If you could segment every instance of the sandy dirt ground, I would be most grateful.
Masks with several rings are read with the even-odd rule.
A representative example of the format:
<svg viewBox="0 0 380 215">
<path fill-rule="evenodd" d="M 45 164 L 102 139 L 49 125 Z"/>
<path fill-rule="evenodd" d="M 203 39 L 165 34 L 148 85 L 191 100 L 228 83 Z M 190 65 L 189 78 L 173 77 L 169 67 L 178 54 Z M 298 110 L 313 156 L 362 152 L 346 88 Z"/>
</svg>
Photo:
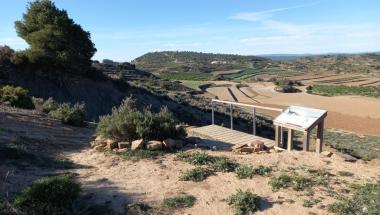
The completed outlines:
<svg viewBox="0 0 380 215">
<path fill-rule="evenodd" d="M 164 198 L 171 197 L 183 192 L 193 195 L 197 199 L 195 205 L 191 208 L 172 211 L 168 214 L 204 214 L 217 215 L 221 214 L 230 215 L 234 213 L 232 208 L 223 200 L 229 196 L 235 193 L 237 189 L 248 190 L 260 196 L 259 206 L 260 210 L 255 214 L 327 214 L 327 211 L 316 206 L 310 208 L 302 206 L 304 200 L 310 198 L 303 192 L 298 192 L 288 189 L 273 192 L 269 184 L 270 177 L 264 176 L 255 176 L 251 179 L 238 179 L 234 173 L 217 173 L 200 182 L 188 182 L 179 180 L 181 173 L 195 166 L 176 160 L 174 154 L 165 154 L 155 159 L 150 159 L 135 161 L 125 160 L 116 155 L 105 152 L 100 152 L 90 148 L 89 144 L 93 137 L 94 129 L 86 128 L 77 128 L 63 125 L 57 121 L 29 111 L 17 111 L 13 112 L 8 109 L 0 108 L 0 144 L 8 143 L 16 137 L 22 136 L 25 140 L 35 140 L 34 144 L 39 147 L 39 153 L 67 158 L 75 165 L 71 169 L 59 170 L 32 167 L 30 164 L 17 165 L 9 164 L 1 158 L 0 169 L 1 184 L 0 189 L 2 197 L 7 193 L 11 195 L 22 190 L 34 180 L 44 176 L 65 172 L 69 172 L 77 178 L 82 185 L 83 194 L 89 202 L 109 208 L 107 214 L 118 214 L 122 212 L 125 205 L 132 202 L 143 202 L 155 207 L 160 207 Z M 290 152 L 241 155 L 225 151 L 215 151 L 205 150 L 208 154 L 228 157 L 242 164 L 249 164 L 255 166 L 261 165 L 273 167 L 273 176 L 277 176 L 283 171 L 293 168 L 309 167 L 315 169 L 324 169 L 335 175 L 340 171 L 348 171 L 355 174 L 349 177 L 334 176 L 336 183 L 332 186 L 338 191 L 347 187 L 351 183 L 366 183 L 380 178 L 377 164 L 373 162 L 358 161 L 354 163 L 345 162 L 341 157 L 334 155 L 330 158 L 311 152 L 302 152 L 296 151 Z M 326 195 L 327 189 L 323 187 L 315 187 L 315 198 L 323 197 L 319 206 L 326 205 L 336 200 Z M 189 147 L 187 151 L 200 150 Z"/>
<path fill-rule="evenodd" d="M 373 135 L 380 136 L 380 100 L 375 98 L 371 98 L 359 96 L 340 96 L 328 97 L 309 94 L 305 93 L 305 87 L 301 88 L 304 92 L 300 93 L 291 93 L 287 94 L 274 91 L 274 84 L 267 82 L 262 82 L 258 83 L 249 83 L 250 90 L 246 89 L 243 89 L 247 96 L 252 96 L 253 101 L 243 98 L 245 94 L 238 93 L 236 97 L 240 101 L 246 103 L 261 103 L 259 104 L 284 108 L 291 105 L 295 105 L 328 110 L 329 111 L 327 119 L 326 127 L 340 129 L 361 134 Z M 208 93 L 215 94 L 220 94 L 217 88 Z M 223 91 L 227 91 L 227 88 L 218 88 Z M 227 100 L 234 101 L 226 97 L 224 98 Z M 230 82 L 233 86 L 236 83 Z M 227 84 L 224 80 L 223 84 Z"/>
</svg>

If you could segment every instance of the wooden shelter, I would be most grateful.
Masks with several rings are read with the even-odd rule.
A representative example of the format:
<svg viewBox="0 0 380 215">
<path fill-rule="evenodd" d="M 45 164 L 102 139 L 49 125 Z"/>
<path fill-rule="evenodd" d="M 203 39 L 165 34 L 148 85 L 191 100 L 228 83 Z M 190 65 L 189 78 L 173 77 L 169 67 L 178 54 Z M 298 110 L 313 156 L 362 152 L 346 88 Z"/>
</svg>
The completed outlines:
<svg viewBox="0 0 380 215">
<path fill-rule="evenodd" d="M 293 147 L 293 141 L 294 131 L 300 131 L 304 133 L 303 140 L 303 151 L 309 151 L 310 134 L 311 130 L 317 126 L 316 152 L 320 153 L 322 150 L 323 142 L 323 138 L 324 120 L 327 115 L 327 111 L 323 110 L 316 109 L 296 106 L 291 106 L 280 114 L 273 122 L 275 126 L 276 133 L 275 140 L 275 144 L 278 148 L 281 139 L 280 135 L 282 128 L 288 128 L 288 138 L 287 149 L 290 151 Z"/>
</svg>

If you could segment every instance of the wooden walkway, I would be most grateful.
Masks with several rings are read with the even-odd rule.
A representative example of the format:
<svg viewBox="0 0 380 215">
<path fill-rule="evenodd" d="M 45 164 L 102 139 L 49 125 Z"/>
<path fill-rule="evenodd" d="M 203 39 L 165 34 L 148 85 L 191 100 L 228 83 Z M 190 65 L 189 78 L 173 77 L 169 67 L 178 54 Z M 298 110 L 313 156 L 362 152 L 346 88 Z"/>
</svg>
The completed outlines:
<svg viewBox="0 0 380 215">
<path fill-rule="evenodd" d="M 196 135 L 206 139 L 219 141 L 231 145 L 246 144 L 250 143 L 255 140 L 259 140 L 264 142 L 265 146 L 269 148 L 274 147 L 275 142 L 272 140 L 268 139 L 242 132 L 223 127 L 216 125 L 209 125 L 207 126 L 199 127 L 190 129 L 192 130 L 189 131 L 195 135 Z"/>
</svg>

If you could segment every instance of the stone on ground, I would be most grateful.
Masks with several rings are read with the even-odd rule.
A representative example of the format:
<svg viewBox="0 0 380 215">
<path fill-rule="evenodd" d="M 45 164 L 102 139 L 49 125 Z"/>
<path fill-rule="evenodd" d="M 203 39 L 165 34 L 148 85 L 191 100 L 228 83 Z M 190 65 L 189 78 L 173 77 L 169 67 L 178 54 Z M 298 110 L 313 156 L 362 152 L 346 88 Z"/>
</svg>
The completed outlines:
<svg viewBox="0 0 380 215">
<path fill-rule="evenodd" d="M 130 143 L 128 142 L 118 142 L 118 147 L 119 149 L 128 148 L 130 145 Z"/>
<path fill-rule="evenodd" d="M 145 148 L 144 147 L 145 142 L 144 141 L 143 139 L 138 139 L 140 140 L 136 140 L 132 142 L 131 147 L 132 150 L 141 149 Z"/>
<path fill-rule="evenodd" d="M 149 150 L 158 150 L 162 149 L 163 145 L 162 147 L 162 143 L 163 142 L 159 141 L 151 140 L 153 141 L 149 141 L 146 145 L 146 148 Z"/>
</svg>

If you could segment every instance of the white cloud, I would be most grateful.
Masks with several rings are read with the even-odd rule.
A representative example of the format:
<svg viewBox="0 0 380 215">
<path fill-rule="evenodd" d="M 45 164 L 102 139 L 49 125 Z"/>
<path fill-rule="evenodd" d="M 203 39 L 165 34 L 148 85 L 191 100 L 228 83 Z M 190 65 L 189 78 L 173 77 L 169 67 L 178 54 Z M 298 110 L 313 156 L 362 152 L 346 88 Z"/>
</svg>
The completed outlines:
<svg viewBox="0 0 380 215">
<path fill-rule="evenodd" d="M 285 11 L 293 9 L 308 7 L 320 3 L 318 2 L 314 2 L 312 3 L 299 5 L 293 6 L 288 7 L 278 8 L 267 10 L 255 12 L 244 12 L 238 13 L 234 15 L 229 17 L 231 19 L 247 21 L 259 21 L 266 20 L 270 18 L 274 15 L 274 13 Z"/>
</svg>

